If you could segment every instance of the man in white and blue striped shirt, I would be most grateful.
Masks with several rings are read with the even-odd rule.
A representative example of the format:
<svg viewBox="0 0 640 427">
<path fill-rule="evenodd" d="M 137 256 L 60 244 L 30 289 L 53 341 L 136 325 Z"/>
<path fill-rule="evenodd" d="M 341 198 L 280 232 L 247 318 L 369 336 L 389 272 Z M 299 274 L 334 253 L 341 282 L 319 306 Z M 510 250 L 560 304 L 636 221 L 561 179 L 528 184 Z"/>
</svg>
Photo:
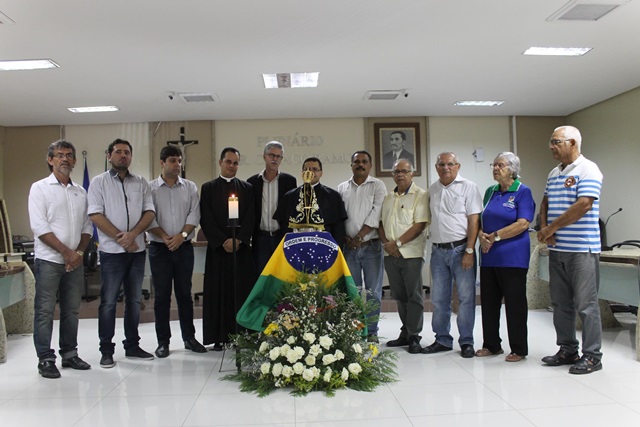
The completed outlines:
<svg viewBox="0 0 640 427">
<path fill-rule="evenodd" d="M 573 374 L 586 374 L 602 369 L 601 337 L 602 329 L 598 302 L 600 241 L 599 224 L 599 201 L 603 176 L 597 165 L 581 155 L 581 136 L 577 127 L 563 126 L 555 129 L 548 144 L 555 159 L 560 161 L 559 165 L 551 171 L 548 177 L 540 212 L 541 228 L 538 234 L 539 242 L 547 244 L 550 252 L 549 264 L 550 284 L 550 294 L 554 311 L 553 318 L 560 350 L 554 355 L 545 357 L 541 360 L 547 365 L 556 366 L 570 364 L 569 372 Z M 582 337 L 582 357 L 579 357 L 575 320 L 577 311 L 583 324 Z"/>
</svg>

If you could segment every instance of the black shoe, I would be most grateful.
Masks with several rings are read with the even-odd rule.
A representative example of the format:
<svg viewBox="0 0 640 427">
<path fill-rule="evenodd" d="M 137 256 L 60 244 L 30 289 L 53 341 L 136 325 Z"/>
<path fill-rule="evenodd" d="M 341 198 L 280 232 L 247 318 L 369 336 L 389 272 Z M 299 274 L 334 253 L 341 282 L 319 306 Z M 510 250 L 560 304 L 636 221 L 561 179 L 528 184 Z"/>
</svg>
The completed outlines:
<svg viewBox="0 0 640 427">
<path fill-rule="evenodd" d="M 411 336 L 409 339 L 408 352 L 411 354 L 420 354 L 422 350 L 422 348 L 420 344 L 421 337 L 419 336 Z"/>
<path fill-rule="evenodd" d="M 112 354 L 103 354 L 100 361 L 100 367 L 105 368 L 112 368 L 115 366 L 115 362 Z"/>
<path fill-rule="evenodd" d="M 136 346 L 125 351 L 125 355 L 126 357 L 131 359 L 148 360 L 153 360 L 154 356 L 151 354 L 145 351 L 138 346 Z"/>
<path fill-rule="evenodd" d="M 61 364 L 63 368 L 71 368 L 77 370 L 87 370 L 91 369 L 91 365 L 87 363 L 78 356 L 77 355 L 67 359 L 63 359 Z"/>
<path fill-rule="evenodd" d="M 588 374 L 597 371 L 602 370 L 603 366 L 600 360 L 595 358 L 591 356 L 583 355 L 578 362 L 569 368 L 569 373 L 574 374 Z"/>
<path fill-rule="evenodd" d="M 565 352 L 562 348 L 554 355 L 550 356 L 546 356 L 542 358 L 542 362 L 550 366 L 572 365 L 576 363 L 580 358 L 578 352 L 570 353 Z"/>
<path fill-rule="evenodd" d="M 461 357 L 466 358 L 473 358 L 475 354 L 475 352 L 473 346 L 469 344 L 465 344 L 461 346 Z"/>
<path fill-rule="evenodd" d="M 185 341 L 184 342 L 185 349 L 197 353 L 206 353 L 207 349 L 200 343 L 194 338 L 190 338 L 189 340 Z"/>
<path fill-rule="evenodd" d="M 405 337 L 400 337 L 396 339 L 388 341 L 385 346 L 392 347 L 398 347 L 405 346 L 409 345 L 409 339 Z"/>
<path fill-rule="evenodd" d="M 453 347 L 448 347 L 441 344 L 437 342 L 435 342 L 429 346 L 423 348 L 422 351 L 423 354 L 430 354 L 447 351 L 451 351 Z"/>
<path fill-rule="evenodd" d="M 217 352 L 222 351 L 223 351 L 224 347 L 225 346 L 221 343 L 215 343 L 212 349 L 212 350 Z"/>
<path fill-rule="evenodd" d="M 42 377 L 51 379 L 60 378 L 61 374 L 56 366 L 55 361 L 50 360 L 46 360 L 38 363 L 38 372 Z"/>
<path fill-rule="evenodd" d="M 168 357 L 170 352 L 169 349 L 169 345 L 167 344 L 159 344 L 156 350 L 155 351 L 155 355 L 159 358 L 164 358 Z"/>
</svg>

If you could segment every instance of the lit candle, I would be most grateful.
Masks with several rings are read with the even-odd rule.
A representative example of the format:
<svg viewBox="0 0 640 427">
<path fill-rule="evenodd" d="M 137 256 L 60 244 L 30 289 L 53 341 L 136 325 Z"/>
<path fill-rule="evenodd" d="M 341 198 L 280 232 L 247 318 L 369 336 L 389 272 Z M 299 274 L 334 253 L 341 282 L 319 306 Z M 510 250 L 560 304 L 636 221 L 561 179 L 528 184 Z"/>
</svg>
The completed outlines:
<svg viewBox="0 0 640 427">
<path fill-rule="evenodd" d="M 239 217 L 239 206 L 238 197 L 232 194 L 229 198 L 228 201 L 229 219 L 238 219 Z"/>
</svg>

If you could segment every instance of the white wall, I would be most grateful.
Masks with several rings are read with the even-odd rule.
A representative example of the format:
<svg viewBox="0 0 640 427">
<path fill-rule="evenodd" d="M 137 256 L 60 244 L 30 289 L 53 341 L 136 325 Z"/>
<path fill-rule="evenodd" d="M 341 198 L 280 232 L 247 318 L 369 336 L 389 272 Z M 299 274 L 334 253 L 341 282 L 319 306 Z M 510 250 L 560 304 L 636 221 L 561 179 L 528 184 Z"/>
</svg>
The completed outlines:
<svg viewBox="0 0 640 427">
<path fill-rule="evenodd" d="M 640 228 L 637 221 L 638 212 L 640 212 L 640 200 L 638 188 L 640 184 L 640 170 L 638 166 L 640 159 L 640 87 L 568 116 L 568 123 L 580 129 L 583 138 L 582 153 L 588 158 L 597 163 L 604 176 L 600 207 L 601 218 L 605 218 L 622 206 L 623 211 L 611 218 L 607 228 L 607 243 L 611 244 L 630 239 L 640 239 Z"/>
<path fill-rule="evenodd" d="M 215 154 L 218 158 L 223 148 L 230 146 L 239 150 L 241 154 L 241 165 L 237 176 L 243 180 L 264 169 L 263 150 L 266 143 L 272 140 L 279 140 L 284 146 L 285 156 L 280 169 L 297 177 L 299 182 L 303 162 L 306 157 L 314 156 L 320 158 L 323 164 L 323 172 L 322 183 L 333 188 L 351 176 L 350 157 L 354 151 L 364 149 L 364 119 L 360 118 L 344 119 L 251 120 L 216 121 L 215 132 Z M 219 172 L 216 162 L 215 169 L 216 176 Z"/>
</svg>

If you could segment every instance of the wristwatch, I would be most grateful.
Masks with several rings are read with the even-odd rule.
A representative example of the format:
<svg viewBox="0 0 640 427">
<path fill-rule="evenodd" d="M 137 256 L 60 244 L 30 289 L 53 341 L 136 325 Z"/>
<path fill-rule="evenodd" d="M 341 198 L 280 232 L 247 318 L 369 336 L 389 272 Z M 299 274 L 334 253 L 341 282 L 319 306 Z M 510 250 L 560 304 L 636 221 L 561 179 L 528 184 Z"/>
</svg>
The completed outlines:
<svg viewBox="0 0 640 427">
<path fill-rule="evenodd" d="M 184 231 L 183 231 L 180 233 L 183 238 L 184 239 L 186 240 L 188 236 L 188 233 Z"/>
<path fill-rule="evenodd" d="M 474 249 L 472 248 L 466 248 L 465 251 L 467 254 L 472 254 L 474 253 Z"/>
<path fill-rule="evenodd" d="M 493 234 L 494 234 L 494 240 L 495 242 L 499 242 L 501 239 L 501 238 L 498 234 L 496 230 Z"/>
<path fill-rule="evenodd" d="M 402 245 L 402 241 L 401 243 L 400 239 L 397 239 L 395 242 L 397 247 L 400 248 Z"/>
<path fill-rule="evenodd" d="M 363 238 L 358 234 L 353 238 L 356 240 L 360 242 L 364 241 L 363 240 Z"/>
</svg>

